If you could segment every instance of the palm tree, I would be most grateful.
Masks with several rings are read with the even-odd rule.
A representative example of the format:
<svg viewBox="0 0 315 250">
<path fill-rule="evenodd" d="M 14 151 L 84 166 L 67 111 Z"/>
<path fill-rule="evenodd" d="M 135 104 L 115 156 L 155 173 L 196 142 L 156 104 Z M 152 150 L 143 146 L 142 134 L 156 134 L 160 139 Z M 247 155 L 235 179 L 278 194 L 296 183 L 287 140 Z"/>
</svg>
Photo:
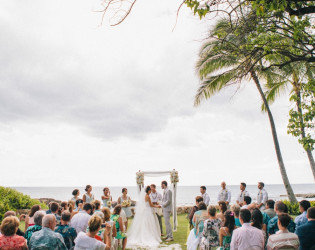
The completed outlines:
<svg viewBox="0 0 315 250">
<path fill-rule="evenodd" d="M 292 203 L 297 203 L 297 201 L 287 175 L 280 148 L 275 125 L 274 120 L 265 96 L 260 84 L 259 78 L 267 74 L 273 75 L 272 70 L 264 71 L 259 71 L 260 67 L 253 63 L 255 59 L 259 60 L 257 52 L 257 58 L 254 58 L 252 54 L 250 56 L 246 49 L 246 32 L 240 32 L 237 37 L 233 29 L 233 24 L 228 19 L 221 19 L 210 32 L 210 38 L 202 46 L 196 68 L 199 77 L 201 81 L 201 86 L 198 90 L 195 99 L 195 105 L 199 105 L 202 99 L 207 99 L 224 88 L 236 83 L 240 83 L 245 80 L 253 80 L 262 99 L 266 107 L 271 128 L 275 148 L 279 166 L 284 185 L 289 199 Z"/>
<path fill-rule="evenodd" d="M 266 93 L 266 97 L 269 104 L 273 103 L 275 100 L 281 93 L 284 89 L 285 90 L 290 84 L 292 88 L 291 91 L 291 96 L 294 96 L 294 98 L 290 98 L 295 101 L 297 113 L 299 114 L 299 122 L 300 134 L 303 141 L 306 137 L 305 124 L 303 117 L 302 102 L 301 92 L 304 83 L 310 79 L 314 79 L 315 69 L 311 67 L 308 63 L 304 62 L 300 62 L 296 63 L 289 64 L 284 67 L 277 69 L 278 73 L 274 75 L 272 79 L 267 79 L 266 89 L 268 89 Z M 312 154 L 312 149 L 309 147 L 303 147 L 307 154 L 313 175 L 315 181 L 315 163 L 314 158 Z M 265 105 L 263 105 L 261 109 L 265 110 Z"/>
</svg>

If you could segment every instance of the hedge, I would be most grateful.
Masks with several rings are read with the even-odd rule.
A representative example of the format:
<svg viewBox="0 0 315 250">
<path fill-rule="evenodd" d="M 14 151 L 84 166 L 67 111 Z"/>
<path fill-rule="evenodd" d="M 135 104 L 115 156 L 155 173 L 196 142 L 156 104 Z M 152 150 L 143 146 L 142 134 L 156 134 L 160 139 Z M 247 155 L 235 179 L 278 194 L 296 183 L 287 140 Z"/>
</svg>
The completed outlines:
<svg viewBox="0 0 315 250">
<path fill-rule="evenodd" d="M 286 204 L 288 208 L 288 213 L 291 215 L 298 215 L 300 214 L 299 207 L 299 203 L 291 203 L 291 202 L 287 200 L 283 200 L 284 204 Z M 311 207 L 315 207 L 315 199 L 314 201 L 310 201 L 311 205 Z"/>
<path fill-rule="evenodd" d="M 43 209 L 47 209 L 47 205 L 43 203 L 40 203 L 37 199 L 33 199 L 29 196 L 17 191 L 17 190 L 0 186 L 0 222 L 1 222 L 5 213 L 6 212 L 11 210 L 12 211 L 16 211 L 19 209 L 30 209 L 33 205 L 38 204 L 40 204 Z"/>
</svg>

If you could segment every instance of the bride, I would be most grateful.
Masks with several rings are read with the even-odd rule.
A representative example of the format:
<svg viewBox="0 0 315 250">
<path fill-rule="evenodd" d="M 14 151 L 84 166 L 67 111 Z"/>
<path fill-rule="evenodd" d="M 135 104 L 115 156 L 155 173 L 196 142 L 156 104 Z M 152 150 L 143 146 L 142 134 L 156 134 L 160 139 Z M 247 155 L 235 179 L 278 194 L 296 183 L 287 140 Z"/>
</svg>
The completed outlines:
<svg viewBox="0 0 315 250">
<path fill-rule="evenodd" d="M 154 211 L 153 210 L 154 207 L 159 208 L 159 205 L 153 205 L 150 198 L 151 189 L 149 185 L 145 189 L 145 191 L 142 189 L 139 200 L 137 203 L 135 210 L 135 216 L 132 224 L 128 232 L 128 239 L 127 248 L 149 248 L 158 247 L 161 241 L 161 234 L 158 220 Z"/>
</svg>

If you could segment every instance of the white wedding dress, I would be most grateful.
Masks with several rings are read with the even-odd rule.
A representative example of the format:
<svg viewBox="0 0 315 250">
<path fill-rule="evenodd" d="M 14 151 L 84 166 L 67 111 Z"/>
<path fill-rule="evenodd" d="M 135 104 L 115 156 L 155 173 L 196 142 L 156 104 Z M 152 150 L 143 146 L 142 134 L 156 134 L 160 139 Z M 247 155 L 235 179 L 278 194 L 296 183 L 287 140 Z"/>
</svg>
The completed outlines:
<svg viewBox="0 0 315 250">
<path fill-rule="evenodd" d="M 143 189 L 140 194 L 140 197 L 135 209 L 135 215 L 131 226 L 127 234 L 127 248 L 135 249 L 140 248 L 153 249 L 157 249 L 161 242 L 161 234 L 158 220 L 156 215 L 149 203 L 145 201 L 145 193 Z"/>
</svg>

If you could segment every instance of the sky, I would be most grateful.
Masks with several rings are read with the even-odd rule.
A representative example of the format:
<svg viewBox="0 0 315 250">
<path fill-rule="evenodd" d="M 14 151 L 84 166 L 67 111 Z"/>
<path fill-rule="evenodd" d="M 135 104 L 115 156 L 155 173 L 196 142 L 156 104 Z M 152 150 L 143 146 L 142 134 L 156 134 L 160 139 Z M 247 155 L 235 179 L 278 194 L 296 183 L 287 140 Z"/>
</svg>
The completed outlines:
<svg viewBox="0 0 315 250">
<path fill-rule="evenodd" d="M 102 17 L 98 10 L 102 9 L 101 1 L 75 0 L 32 0 L 28 1 L 4 0 L 0 8 L 0 151 L 1 185 L 12 186 L 83 186 L 87 184 L 102 186 L 135 186 L 135 174 L 138 170 L 155 171 L 175 169 L 179 171 L 180 185 L 218 185 L 223 180 L 230 184 L 246 183 L 255 185 L 259 180 L 268 183 L 282 183 L 267 115 L 260 111 L 261 99 L 252 82 L 246 82 L 238 88 L 232 86 L 194 108 L 194 97 L 200 83 L 194 69 L 199 50 L 209 30 L 214 23 L 214 19 L 198 20 L 187 7 L 183 6 L 179 14 L 176 26 L 176 13 L 181 1 L 169 0 L 138 0 L 129 16 L 122 24 L 112 27 L 113 18 L 106 14 L 101 26 Z M 286 133 L 288 112 L 293 106 L 287 101 L 289 97 L 285 94 L 271 106 L 275 120 L 284 161 L 291 183 L 312 183 L 313 179 L 306 154 L 295 138 Z"/>
</svg>

